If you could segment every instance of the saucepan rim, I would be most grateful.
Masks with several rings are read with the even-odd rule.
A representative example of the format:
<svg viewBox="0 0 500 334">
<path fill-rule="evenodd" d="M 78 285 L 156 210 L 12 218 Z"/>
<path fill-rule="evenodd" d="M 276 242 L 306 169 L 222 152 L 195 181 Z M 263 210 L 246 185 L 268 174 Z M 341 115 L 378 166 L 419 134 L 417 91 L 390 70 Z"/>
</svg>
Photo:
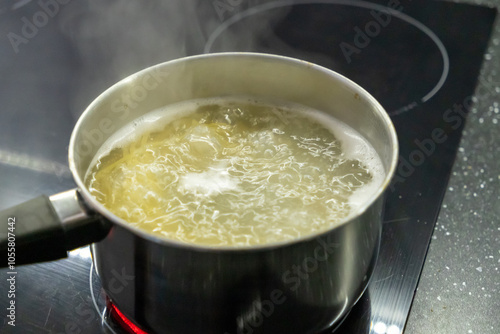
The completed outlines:
<svg viewBox="0 0 500 334">
<path fill-rule="evenodd" d="M 162 245 L 207 252 L 240 252 L 263 251 L 305 242 L 324 236 L 344 225 L 357 219 L 380 198 L 388 187 L 395 172 L 398 160 L 398 141 L 394 126 L 388 114 L 379 102 L 366 90 L 348 78 L 334 71 L 319 65 L 295 58 L 279 55 L 250 52 L 222 52 L 191 56 L 172 60 L 146 68 L 127 77 L 114 84 L 103 92 L 87 107 L 78 120 L 71 135 L 68 153 L 69 166 L 80 193 L 88 207 L 97 214 L 103 216 L 111 222 L 130 231 L 144 239 Z M 107 209 L 91 195 L 79 174 L 75 159 L 77 144 L 77 137 L 85 120 L 104 99 L 108 99 L 110 94 L 129 84 L 131 79 L 156 70 L 163 67 L 196 60 L 207 59 L 214 57 L 254 57 L 266 60 L 284 61 L 294 65 L 306 67 L 313 71 L 320 71 L 330 76 L 367 100 L 390 134 L 390 144 L 392 148 L 392 158 L 386 172 L 385 178 L 379 188 L 360 207 L 333 227 L 326 230 L 313 233 L 289 240 L 248 246 L 211 246 L 186 243 L 154 235 L 134 226 L 123 219 L 117 216 Z"/>
</svg>

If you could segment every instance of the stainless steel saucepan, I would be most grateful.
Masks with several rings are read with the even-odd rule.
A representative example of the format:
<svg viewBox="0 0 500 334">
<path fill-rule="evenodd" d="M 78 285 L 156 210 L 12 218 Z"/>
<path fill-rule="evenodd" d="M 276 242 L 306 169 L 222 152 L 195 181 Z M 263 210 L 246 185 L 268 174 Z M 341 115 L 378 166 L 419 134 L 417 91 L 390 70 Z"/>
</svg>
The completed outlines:
<svg viewBox="0 0 500 334">
<path fill-rule="evenodd" d="M 388 186 L 397 162 L 398 150 L 395 130 L 384 108 L 368 93 L 350 80 L 330 70 L 304 61 L 280 56 L 254 53 L 221 53 L 188 57 L 150 67 L 119 82 L 104 92 L 87 108 L 78 121 L 72 134 L 69 149 L 69 163 L 77 188 L 49 197 L 43 196 L 0 213 L 3 229 L 0 242 L 3 266 L 7 260 L 6 254 L 13 241 L 7 233 L 8 222 L 15 221 L 15 264 L 54 260 L 65 257 L 67 251 L 91 243 L 94 264 L 106 293 L 120 311 L 145 331 L 155 333 L 246 333 L 317 333 L 333 324 L 346 314 L 365 290 L 376 261 L 380 240 L 383 193 Z M 344 122 L 362 134 L 373 146 L 381 158 L 386 175 L 382 185 L 355 214 L 335 228 L 286 242 L 248 247 L 213 247 L 189 245 L 151 235 L 128 224 L 94 199 L 84 185 L 83 179 L 95 154 L 107 138 L 124 126 L 155 109 L 186 100 L 245 95 L 289 101 L 320 110 Z"/>
</svg>

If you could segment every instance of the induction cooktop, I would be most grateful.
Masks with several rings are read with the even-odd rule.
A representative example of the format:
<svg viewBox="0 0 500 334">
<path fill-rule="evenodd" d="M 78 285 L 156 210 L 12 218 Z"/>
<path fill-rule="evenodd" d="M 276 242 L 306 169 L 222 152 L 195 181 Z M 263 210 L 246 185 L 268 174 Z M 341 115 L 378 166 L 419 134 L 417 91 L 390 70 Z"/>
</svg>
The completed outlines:
<svg viewBox="0 0 500 334">
<path fill-rule="evenodd" d="M 348 77 L 369 91 L 388 111 L 396 127 L 400 145 L 399 164 L 396 175 L 386 194 L 384 221 L 379 259 L 367 290 L 345 319 L 324 333 L 355 333 L 398 334 L 403 332 L 458 146 L 468 110 L 474 101 L 474 89 L 496 11 L 477 6 L 431 1 L 346 1 L 338 0 L 310 1 L 217 1 L 200 4 L 198 12 L 211 11 L 216 20 L 205 27 L 203 42 L 188 42 L 187 54 L 229 51 L 258 51 L 296 57 L 327 67 Z M 7 124 L 0 135 L 0 209 L 44 193 L 49 194 L 75 186 L 63 160 L 75 118 L 65 107 L 72 86 L 65 84 L 80 71 L 80 63 L 70 41 L 58 31 L 57 16 L 29 42 L 37 46 L 19 44 L 18 52 L 4 39 L 0 63 L 4 76 L 0 83 L 3 92 L 28 82 L 28 89 L 13 95 L 1 95 L 3 102 L 0 123 Z M 121 328 L 126 322 L 119 320 L 107 301 L 91 261 L 89 247 L 71 251 L 66 260 L 16 267 L 16 327 L 8 325 L 9 319 L 3 316 L 2 333 L 118 333 L 135 332 Z M 2 7 L 0 14 L 9 13 L 9 24 L 4 20 L 1 29 L 5 35 L 39 10 L 34 3 L 22 5 L 17 1 L 17 7 Z M 7 294 L 9 287 L 7 268 L 0 271 L 0 300 L 4 312 L 11 299 Z M 49 72 L 46 68 L 57 68 L 56 72 Z M 42 133 L 39 125 L 46 125 Z M 19 130 L 27 135 L 18 136 Z"/>
</svg>

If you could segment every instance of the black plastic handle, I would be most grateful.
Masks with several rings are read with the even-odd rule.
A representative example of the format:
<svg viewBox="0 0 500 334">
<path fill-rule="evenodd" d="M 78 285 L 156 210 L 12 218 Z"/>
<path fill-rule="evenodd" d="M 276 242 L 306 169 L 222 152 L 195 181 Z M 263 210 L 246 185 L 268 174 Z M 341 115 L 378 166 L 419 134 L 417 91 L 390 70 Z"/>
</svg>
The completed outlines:
<svg viewBox="0 0 500 334">
<path fill-rule="evenodd" d="M 74 232 L 68 233 L 68 229 L 62 222 L 48 196 L 43 195 L 21 204 L 4 210 L 0 212 L 0 267 L 6 267 L 12 264 L 17 265 L 56 260 L 67 257 L 67 251 L 80 247 L 103 238 L 108 233 L 108 228 L 99 219 L 99 215 L 78 223 L 77 236 Z"/>
</svg>

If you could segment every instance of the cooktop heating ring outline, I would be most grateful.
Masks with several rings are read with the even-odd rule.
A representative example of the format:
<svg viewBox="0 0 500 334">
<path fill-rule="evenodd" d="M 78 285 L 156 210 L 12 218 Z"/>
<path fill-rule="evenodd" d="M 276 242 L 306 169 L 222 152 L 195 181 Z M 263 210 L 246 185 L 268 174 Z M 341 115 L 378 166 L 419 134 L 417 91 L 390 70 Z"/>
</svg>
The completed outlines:
<svg viewBox="0 0 500 334">
<path fill-rule="evenodd" d="M 204 47 L 204 53 L 210 53 L 214 43 L 221 34 L 232 25 L 245 18 L 268 10 L 290 6 L 297 5 L 332 4 L 342 5 L 389 12 L 392 15 L 414 26 L 425 34 L 435 43 L 441 54 L 443 62 L 443 69 L 439 80 L 435 86 L 426 94 L 420 99 L 420 103 L 424 103 L 433 97 L 443 86 L 449 74 L 450 62 L 447 50 L 440 38 L 429 28 L 421 22 L 410 16 L 399 11 L 386 6 L 381 5 L 361 0 L 360 1 L 340 0 L 315 0 L 311 1 L 305 0 L 280 0 L 260 5 L 245 10 L 232 16 L 216 28 L 210 35 Z M 408 105 L 399 107 L 394 111 L 388 113 L 393 116 L 399 115 L 416 107 L 416 102 L 412 101 Z"/>
</svg>

